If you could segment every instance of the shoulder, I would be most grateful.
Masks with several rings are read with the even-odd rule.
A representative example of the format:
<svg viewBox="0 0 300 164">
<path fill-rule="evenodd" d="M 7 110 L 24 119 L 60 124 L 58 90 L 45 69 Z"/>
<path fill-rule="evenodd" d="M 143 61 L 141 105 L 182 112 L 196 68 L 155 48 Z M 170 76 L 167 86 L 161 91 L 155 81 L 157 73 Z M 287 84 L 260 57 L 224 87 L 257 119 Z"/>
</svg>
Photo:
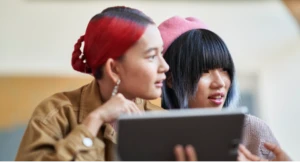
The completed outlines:
<svg viewBox="0 0 300 164">
<path fill-rule="evenodd" d="M 160 99 L 156 99 L 154 100 L 145 100 L 144 107 L 145 105 L 145 110 L 151 111 L 156 110 L 165 110 L 161 107 L 160 103 L 161 105 L 161 101 Z"/>
<path fill-rule="evenodd" d="M 245 119 L 244 130 L 244 139 L 246 139 L 247 147 L 247 148 L 253 152 L 257 152 L 258 153 L 253 153 L 261 157 L 268 159 L 273 159 L 274 155 L 268 150 L 264 147 L 264 142 L 268 142 L 279 145 L 278 144 L 278 142 L 272 132 L 271 129 L 266 122 L 259 118 L 251 115 L 247 115 Z"/>
<path fill-rule="evenodd" d="M 270 128 L 266 122 L 259 118 L 255 116 L 250 115 L 246 115 L 245 120 L 245 125 L 243 126 L 250 128 L 251 134 L 254 135 L 261 137 L 267 137 L 271 135 L 273 135 Z"/>
<path fill-rule="evenodd" d="M 81 91 L 83 87 L 80 88 L 72 91 L 67 92 L 63 92 L 57 93 L 45 99 L 39 104 L 38 104 L 33 113 L 31 119 L 33 119 L 44 122 L 44 123 L 57 116 L 63 114 L 61 113 L 69 112 L 73 112 L 78 110 L 79 108 Z"/>
</svg>

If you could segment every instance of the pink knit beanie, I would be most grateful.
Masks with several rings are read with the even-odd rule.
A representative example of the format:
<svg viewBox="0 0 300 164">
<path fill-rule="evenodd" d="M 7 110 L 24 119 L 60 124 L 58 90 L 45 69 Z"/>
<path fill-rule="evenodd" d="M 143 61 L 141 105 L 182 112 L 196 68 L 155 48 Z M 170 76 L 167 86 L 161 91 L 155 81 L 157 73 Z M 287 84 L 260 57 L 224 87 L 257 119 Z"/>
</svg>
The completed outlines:
<svg viewBox="0 0 300 164">
<path fill-rule="evenodd" d="M 163 48 L 163 54 L 164 54 L 173 41 L 179 37 L 182 34 L 190 30 L 197 29 L 208 29 L 207 25 L 206 25 L 200 20 L 196 18 L 192 17 L 183 18 L 178 16 L 174 16 L 161 23 L 158 27 L 162 37 L 164 45 Z"/>
</svg>

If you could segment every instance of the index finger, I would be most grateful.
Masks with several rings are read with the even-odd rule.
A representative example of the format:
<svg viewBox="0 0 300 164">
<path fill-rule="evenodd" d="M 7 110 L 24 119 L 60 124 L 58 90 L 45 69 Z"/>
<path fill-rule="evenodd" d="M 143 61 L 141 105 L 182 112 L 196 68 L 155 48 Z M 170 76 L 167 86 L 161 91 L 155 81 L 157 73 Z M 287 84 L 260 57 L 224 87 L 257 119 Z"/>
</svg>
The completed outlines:
<svg viewBox="0 0 300 164">
<path fill-rule="evenodd" d="M 197 161 L 197 156 L 196 151 L 192 145 L 187 145 L 186 148 L 186 152 L 188 159 L 188 161 Z"/>
<path fill-rule="evenodd" d="M 185 155 L 184 150 L 182 146 L 183 145 L 177 145 L 174 147 L 174 151 L 175 155 L 177 161 L 185 161 Z"/>
</svg>

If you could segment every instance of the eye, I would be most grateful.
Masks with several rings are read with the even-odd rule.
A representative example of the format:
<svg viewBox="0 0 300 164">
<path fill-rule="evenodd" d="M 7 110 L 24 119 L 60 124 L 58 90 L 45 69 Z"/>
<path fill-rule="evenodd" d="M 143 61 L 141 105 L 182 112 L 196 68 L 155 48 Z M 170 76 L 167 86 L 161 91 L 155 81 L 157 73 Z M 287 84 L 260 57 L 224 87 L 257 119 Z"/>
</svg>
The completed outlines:
<svg viewBox="0 0 300 164">
<path fill-rule="evenodd" d="M 154 60 L 156 56 L 157 55 L 152 55 L 147 58 L 150 60 Z"/>
<path fill-rule="evenodd" d="M 229 69 L 225 68 L 220 69 L 224 72 L 229 72 Z"/>
<path fill-rule="evenodd" d="M 209 73 L 209 70 L 208 69 L 204 69 L 203 68 L 202 73 Z"/>
</svg>

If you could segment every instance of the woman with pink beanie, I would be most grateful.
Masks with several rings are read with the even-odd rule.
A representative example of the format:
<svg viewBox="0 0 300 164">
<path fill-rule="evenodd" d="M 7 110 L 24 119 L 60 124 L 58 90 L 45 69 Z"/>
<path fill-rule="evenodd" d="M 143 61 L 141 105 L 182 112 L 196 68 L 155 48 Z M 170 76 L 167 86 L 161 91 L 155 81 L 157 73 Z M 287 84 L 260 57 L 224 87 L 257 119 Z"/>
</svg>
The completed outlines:
<svg viewBox="0 0 300 164">
<path fill-rule="evenodd" d="M 167 78 L 164 83 L 162 98 L 162 108 L 167 109 L 198 108 L 218 108 L 220 109 L 237 105 L 238 99 L 238 90 L 236 85 L 235 68 L 231 55 L 225 43 L 218 35 L 213 32 L 200 20 L 193 17 L 183 18 L 178 16 L 174 16 L 161 23 L 159 28 L 164 44 L 164 49 L 163 51 L 164 57 L 170 68 L 166 74 Z M 257 159 L 264 159 L 271 160 L 275 158 L 274 153 L 263 143 L 271 143 L 276 146 L 278 143 L 271 130 L 265 122 L 255 116 L 247 115 L 244 126 L 243 138 L 241 142 L 245 146 L 243 150 L 247 150 L 251 154 L 257 157 Z M 247 156 L 243 156 L 243 160 L 248 159 L 250 160 L 255 158 L 246 158 Z"/>
</svg>

